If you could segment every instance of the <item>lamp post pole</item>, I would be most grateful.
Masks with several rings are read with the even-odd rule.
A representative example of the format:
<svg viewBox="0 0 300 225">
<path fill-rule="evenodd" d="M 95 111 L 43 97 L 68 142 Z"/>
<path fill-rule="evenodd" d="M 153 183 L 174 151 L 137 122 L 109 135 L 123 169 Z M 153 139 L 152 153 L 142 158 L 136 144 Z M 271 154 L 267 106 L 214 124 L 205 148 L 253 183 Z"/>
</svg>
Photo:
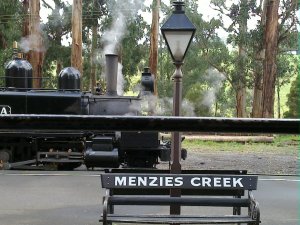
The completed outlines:
<svg viewBox="0 0 300 225">
<path fill-rule="evenodd" d="M 182 79 L 183 75 L 181 70 L 182 62 L 174 62 L 176 69 L 172 77 L 174 83 L 173 92 L 174 90 L 173 97 L 173 116 L 181 116 L 181 112 L 182 92 Z M 173 132 L 172 134 L 171 155 L 171 165 L 170 172 L 173 174 L 180 174 L 181 172 L 181 162 L 180 164 L 181 156 L 181 133 L 179 132 Z M 176 205 L 172 205 L 170 208 L 170 214 L 176 215 L 180 215 L 180 206 Z M 170 194 L 171 197 L 180 197 L 181 195 L 181 190 L 179 189 L 171 189 Z"/>
<path fill-rule="evenodd" d="M 173 92 L 174 90 L 173 97 L 173 116 L 181 116 L 181 112 L 182 92 L 182 79 L 183 75 L 181 70 L 182 62 L 175 62 L 176 69 L 172 77 L 174 83 Z M 171 173 L 181 173 L 181 166 L 180 162 L 181 156 L 181 133 L 179 132 L 173 132 L 172 135 L 172 145 L 171 147 L 172 151 L 171 160 L 172 158 L 171 165 Z"/>
</svg>

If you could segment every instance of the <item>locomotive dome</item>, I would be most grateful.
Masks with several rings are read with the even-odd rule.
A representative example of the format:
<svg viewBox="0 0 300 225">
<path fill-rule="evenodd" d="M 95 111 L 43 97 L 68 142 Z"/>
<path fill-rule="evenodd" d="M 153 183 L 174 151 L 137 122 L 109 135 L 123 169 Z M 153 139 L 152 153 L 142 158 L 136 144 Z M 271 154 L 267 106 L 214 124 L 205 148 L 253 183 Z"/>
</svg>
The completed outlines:
<svg viewBox="0 0 300 225">
<path fill-rule="evenodd" d="M 81 74 L 80 73 L 76 68 L 72 67 L 65 67 L 60 73 L 58 79 L 58 88 L 61 90 L 80 90 L 80 78 Z"/>
<path fill-rule="evenodd" d="M 16 57 L 16 58 L 7 63 L 6 67 L 5 68 L 5 79 L 6 87 L 11 87 L 23 89 L 28 89 L 32 88 L 32 67 L 30 63 L 26 60 L 20 57 Z"/>
</svg>

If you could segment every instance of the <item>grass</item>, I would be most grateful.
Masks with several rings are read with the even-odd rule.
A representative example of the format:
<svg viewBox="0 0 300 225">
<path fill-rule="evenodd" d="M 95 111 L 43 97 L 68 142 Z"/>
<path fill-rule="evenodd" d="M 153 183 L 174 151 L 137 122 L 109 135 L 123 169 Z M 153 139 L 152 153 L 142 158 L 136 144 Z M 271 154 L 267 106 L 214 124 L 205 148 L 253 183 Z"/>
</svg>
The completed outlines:
<svg viewBox="0 0 300 225">
<path fill-rule="evenodd" d="M 215 142 L 211 141 L 191 140 L 184 140 L 182 146 L 187 149 L 193 151 L 209 151 L 211 152 L 216 151 L 243 152 L 259 152 L 270 153 L 279 154 L 277 153 L 284 154 L 297 154 L 299 147 L 300 135 L 275 135 L 274 138 L 274 142 L 270 143 L 256 143 L 248 142 L 244 143 L 234 142 Z"/>
</svg>

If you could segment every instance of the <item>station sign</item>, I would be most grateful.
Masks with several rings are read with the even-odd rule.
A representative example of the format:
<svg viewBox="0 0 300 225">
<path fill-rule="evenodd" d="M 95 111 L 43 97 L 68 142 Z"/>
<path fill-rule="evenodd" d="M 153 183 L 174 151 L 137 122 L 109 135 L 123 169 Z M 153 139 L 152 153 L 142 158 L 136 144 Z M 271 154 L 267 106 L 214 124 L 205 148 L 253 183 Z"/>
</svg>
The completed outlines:
<svg viewBox="0 0 300 225">
<path fill-rule="evenodd" d="M 162 188 L 168 188 L 173 189 L 173 188 L 196 189 L 194 188 L 203 189 L 239 189 L 256 190 L 258 177 L 249 175 L 219 175 L 203 174 L 199 175 L 195 174 L 172 174 L 168 175 L 156 174 L 114 174 L 101 174 L 102 184 L 102 188 L 153 188 L 157 189 Z"/>
</svg>

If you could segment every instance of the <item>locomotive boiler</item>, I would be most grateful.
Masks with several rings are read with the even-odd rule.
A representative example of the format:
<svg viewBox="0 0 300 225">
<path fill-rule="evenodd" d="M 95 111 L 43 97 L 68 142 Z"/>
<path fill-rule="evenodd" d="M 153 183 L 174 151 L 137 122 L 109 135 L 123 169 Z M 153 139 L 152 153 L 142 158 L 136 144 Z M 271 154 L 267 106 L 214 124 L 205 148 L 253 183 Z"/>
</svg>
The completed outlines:
<svg viewBox="0 0 300 225">
<path fill-rule="evenodd" d="M 13 168 L 22 165 L 54 165 L 59 169 L 73 169 L 84 163 L 87 168 L 96 167 L 120 167 L 118 166 L 152 168 L 160 161 L 167 161 L 170 157 L 170 143 L 161 141 L 158 132 L 138 132 L 110 131 L 94 132 L 32 132 L 23 133 L 13 132 L 0 132 L 0 167 Z M 32 67 L 23 57 L 16 57 L 7 64 L 5 72 L 5 86 L 0 89 L 0 106 L 1 114 L 42 114 L 101 115 L 140 115 L 141 97 L 117 96 L 117 79 L 118 55 L 106 55 L 106 92 L 96 94 L 80 91 L 80 72 L 72 67 L 64 68 L 58 76 L 58 89 L 32 89 Z M 146 69 L 142 75 L 142 86 L 144 86 L 144 94 L 153 91 L 153 78 Z"/>
</svg>

